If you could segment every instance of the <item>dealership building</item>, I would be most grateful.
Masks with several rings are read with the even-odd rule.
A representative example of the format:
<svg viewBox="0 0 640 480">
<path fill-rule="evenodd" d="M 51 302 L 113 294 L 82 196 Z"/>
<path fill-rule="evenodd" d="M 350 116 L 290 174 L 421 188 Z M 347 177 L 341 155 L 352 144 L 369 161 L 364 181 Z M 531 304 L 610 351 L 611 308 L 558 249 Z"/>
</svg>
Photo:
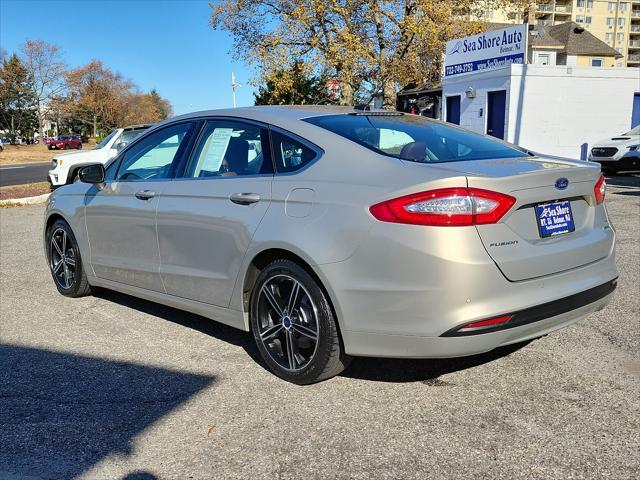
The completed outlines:
<svg viewBox="0 0 640 480">
<path fill-rule="evenodd" d="M 572 21 L 552 27 L 530 31 L 527 25 L 517 25 L 447 42 L 442 89 L 426 89 L 401 92 L 400 101 L 414 110 L 423 105 L 430 109 L 420 112 L 478 132 L 492 135 L 536 152 L 571 158 L 586 158 L 587 146 L 605 138 L 619 135 L 640 123 L 640 68 L 608 68 L 620 54 Z"/>
</svg>

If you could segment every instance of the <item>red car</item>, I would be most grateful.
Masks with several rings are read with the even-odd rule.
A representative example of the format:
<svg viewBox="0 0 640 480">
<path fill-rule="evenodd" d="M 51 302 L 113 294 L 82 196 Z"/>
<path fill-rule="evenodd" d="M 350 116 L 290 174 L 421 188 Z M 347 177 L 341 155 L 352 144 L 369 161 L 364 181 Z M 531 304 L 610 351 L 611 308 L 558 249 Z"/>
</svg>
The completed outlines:
<svg viewBox="0 0 640 480">
<path fill-rule="evenodd" d="M 66 149 L 82 149 L 82 139 L 78 136 L 63 136 L 56 138 L 46 138 L 45 142 L 49 150 L 57 149 L 61 150 Z"/>
</svg>

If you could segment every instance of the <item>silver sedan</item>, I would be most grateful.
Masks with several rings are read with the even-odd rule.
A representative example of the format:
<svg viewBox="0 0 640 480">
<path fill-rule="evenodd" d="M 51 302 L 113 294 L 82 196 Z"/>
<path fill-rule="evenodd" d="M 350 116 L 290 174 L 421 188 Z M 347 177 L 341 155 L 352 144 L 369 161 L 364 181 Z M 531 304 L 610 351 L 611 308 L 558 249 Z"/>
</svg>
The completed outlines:
<svg viewBox="0 0 640 480">
<path fill-rule="evenodd" d="M 597 164 L 537 157 L 515 146 L 441 122 L 402 113 L 333 107 L 257 107 L 196 113 L 174 118 L 146 131 L 108 163 L 84 166 L 77 182 L 53 192 L 46 208 L 44 243 L 53 279 L 60 293 L 73 298 L 91 293 L 91 287 L 102 287 L 183 309 L 252 333 L 264 361 L 276 376 L 304 385 L 334 376 L 344 369 L 352 356 L 428 358 L 470 355 L 534 338 L 568 325 L 605 306 L 615 288 L 614 235 L 604 204 L 606 186 Z"/>
</svg>

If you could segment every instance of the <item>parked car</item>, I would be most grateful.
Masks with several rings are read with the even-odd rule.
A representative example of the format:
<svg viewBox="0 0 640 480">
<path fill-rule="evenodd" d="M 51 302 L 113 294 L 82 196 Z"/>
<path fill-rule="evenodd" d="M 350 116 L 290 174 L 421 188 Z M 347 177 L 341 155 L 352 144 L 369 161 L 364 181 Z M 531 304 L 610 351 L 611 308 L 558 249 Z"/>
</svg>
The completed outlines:
<svg viewBox="0 0 640 480">
<path fill-rule="evenodd" d="M 591 148 L 589 160 L 600 163 L 604 171 L 612 174 L 622 170 L 630 170 L 640 168 L 640 124 L 629 131 L 619 136 L 605 139 L 598 142 Z"/>
<path fill-rule="evenodd" d="M 4 149 L 4 145 L 3 140 L 4 139 L 0 138 L 0 151 L 1 153 Z"/>
<path fill-rule="evenodd" d="M 193 312 L 252 333 L 262 358 L 276 376 L 304 385 L 334 376 L 343 370 L 352 356 L 431 358 L 472 355 L 548 334 L 605 307 L 619 276 L 614 261 L 614 233 L 604 205 L 606 186 L 598 166 L 585 162 L 536 157 L 505 142 L 420 116 L 382 111 L 361 111 L 337 107 L 254 107 L 196 113 L 179 117 L 150 128 L 106 164 L 85 165 L 79 172 L 80 181 L 54 191 L 46 207 L 44 245 L 54 283 L 61 294 L 72 298 L 89 294 L 92 287 L 108 288 Z"/>
<path fill-rule="evenodd" d="M 117 152 L 152 125 L 135 125 L 117 129 L 112 132 L 96 145 L 94 149 L 77 152 L 55 155 L 52 160 L 51 167 L 48 173 L 48 180 L 52 188 L 55 188 L 68 183 L 72 183 L 76 178 L 78 170 L 81 166 L 97 162 L 101 163 L 105 163 L 112 157 L 118 153 Z"/>
<path fill-rule="evenodd" d="M 60 136 L 56 138 L 49 138 L 46 140 L 46 144 L 49 150 L 58 149 L 58 150 L 75 149 L 82 149 L 82 139 L 78 136 Z"/>
</svg>

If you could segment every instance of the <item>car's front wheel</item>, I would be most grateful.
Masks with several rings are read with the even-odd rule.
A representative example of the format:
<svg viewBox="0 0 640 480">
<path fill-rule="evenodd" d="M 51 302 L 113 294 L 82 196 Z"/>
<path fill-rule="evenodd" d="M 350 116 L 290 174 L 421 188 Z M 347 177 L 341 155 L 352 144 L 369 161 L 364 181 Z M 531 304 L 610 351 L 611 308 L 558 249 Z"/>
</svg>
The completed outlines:
<svg viewBox="0 0 640 480">
<path fill-rule="evenodd" d="M 89 294 L 91 290 L 85 273 L 84 273 L 81 255 L 76 239 L 69 225 L 64 220 L 58 220 L 49 227 L 47 234 L 47 256 L 50 269 L 56 287 L 62 295 L 70 297 L 81 297 Z"/>
<path fill-rule="evenodd" d="M 313 277 L 297 264 L 289 260 L 274 260 L 261 271 L 252 290 L 250 308 L 250 319 L 253 335 L 261 355 L 271 371 L 287 381 L 298 384 L 309 384 L 335 376 L 345 369 L 350 359 L 344 353 L 339 336 L 336 319 L 325 293 Z"/>
</svg>

